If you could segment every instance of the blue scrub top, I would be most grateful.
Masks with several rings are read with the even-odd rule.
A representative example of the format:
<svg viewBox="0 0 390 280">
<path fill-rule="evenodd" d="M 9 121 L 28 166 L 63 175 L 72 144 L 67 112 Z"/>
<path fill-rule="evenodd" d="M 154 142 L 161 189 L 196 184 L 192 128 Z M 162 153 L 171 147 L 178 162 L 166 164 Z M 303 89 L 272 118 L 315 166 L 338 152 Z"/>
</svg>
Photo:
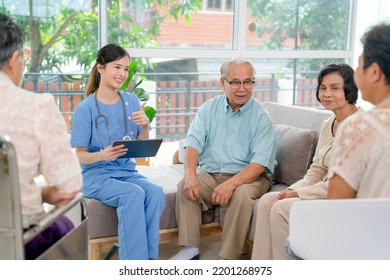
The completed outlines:
<svg viewBox="0 0 390 280">
<path fill-rule="evenodd" d="M 121 97 L 116 104 L 105 104 L 97 100 L 100 108 L 101 113 L 99 117 L 94 94 L 91 94 L 78 105 L 75 112 L 74 117 L 71 138 L 71 145 L 75 147 L 86 147 L 88 152 L 92 153 L 102 150 L 108 145 L 112 145 L 114 141 L 122 140 L 125 135 L 125 122 L 128 128 L 128 136 L 136 140 L 142 128 L 132 120 L 132 113 L 140 109 L 140 104 L 138 98 L 133 94 L 121 91 L 124 102 L 124 106 Z M 128 172 L 136 171 L 136 164 L 134 159 L 119 159 L 112 161 L 101 161 L 91 164 L 81 164 L 84 179 L 91 176 L 98 175 L 105 175 L 109 174 L 109 177 L 116 177 L 129 176 Z M 96 124 L 96 119 L 98 124 L 98 128 L 100 132 L 100 141 L 98 134 Z M 124 107 L 126 113 L 126 120 L 124 120 Z M 111 142 L 109 142 L 109 130 L 111 137 Z M 107 117 L 108 125 L 105 118 L 102 115 Z M 101 142 L 104 146 L 103 148 Z"/>
</svg>

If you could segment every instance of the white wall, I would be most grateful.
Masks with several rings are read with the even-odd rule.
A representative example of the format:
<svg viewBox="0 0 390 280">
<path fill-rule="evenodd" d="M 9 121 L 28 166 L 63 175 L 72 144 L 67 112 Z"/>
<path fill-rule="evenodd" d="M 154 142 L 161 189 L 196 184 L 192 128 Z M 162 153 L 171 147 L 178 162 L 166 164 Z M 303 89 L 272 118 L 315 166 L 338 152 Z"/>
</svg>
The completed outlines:
<svg viewBox="0 0 390 280">
<path fill-rule="evenodd" d="M 356 69 L 358 62 L 358 58 L 362 52 L 362 46 L 360 40 L 365 31 L 371 26 L 381 21 L 386 20 L 390 20 L 390 0 L 357 0 L 357 4 L 356 25 L 355 30 L 354 51 L 354 58 L 352 64 L 353 68 Z M 371 104 L 359 98 L 358 103 L 361 106 L 366 109 L 372 108 Z"/>
</svg>

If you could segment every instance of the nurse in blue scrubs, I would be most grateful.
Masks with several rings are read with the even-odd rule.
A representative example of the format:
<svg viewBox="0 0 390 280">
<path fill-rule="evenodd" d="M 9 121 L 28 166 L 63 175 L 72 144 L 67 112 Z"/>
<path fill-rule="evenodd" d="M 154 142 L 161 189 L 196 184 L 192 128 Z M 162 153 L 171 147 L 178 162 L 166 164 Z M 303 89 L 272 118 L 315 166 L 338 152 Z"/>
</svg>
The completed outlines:
<svg viewBox="0 0 390 280">
<path fill-rule="evenodd" d="M 74 118 L 71 139 L 71 143 L 75 148 L 83 171 L 83 195 L 88 198 L 93 198 L 117 209 L 118 222 L 119 258 L 123 260 L 127 259 L 142 260 L 158 258 L 159 234 L 159 223 L 161 215 L 165 207 L 165 198 L 162 187 L 151 181 L 137 172 L 135 160 L 130 158 L 118 158 L 126 153 L 126 149 L 123 145 L 111 146 L 115 140 L 148 139 L 149 135 L 150 123 L 143 110 L 145 104 L 140 105 L 137 97 L 133 94 L 118 90 L 127 78 L 130 57 L 124 48 L 114 44 L 109 44 L 99 50 L 86 90 L 86 98 L 77 106 Z"/>
</svg>

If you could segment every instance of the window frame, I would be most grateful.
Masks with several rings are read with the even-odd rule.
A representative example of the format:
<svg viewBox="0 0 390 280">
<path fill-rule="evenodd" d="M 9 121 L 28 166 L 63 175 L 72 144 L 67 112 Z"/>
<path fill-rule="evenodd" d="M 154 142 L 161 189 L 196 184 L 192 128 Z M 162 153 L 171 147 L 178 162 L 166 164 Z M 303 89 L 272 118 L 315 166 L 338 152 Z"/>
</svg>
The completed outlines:
<svg viewBox="0 0 390 280">
<path fill-rule="evenodd" d="M 232 50 L 227 50 L 211 49 L 206 51 L 203 49 L 154 49 L 126 48 L 131 53 L 132 57 L 149 58 L 157 57 L 162 58 L 222 58 L 242 56 L 249 58 L 290 59 L 302 59 L 325 58 L 330 58 L 352 60 L 354 55 L 354 46 L 352 43 L 355 36 L 357 5 L 356 0 L 350 0 L 351 4 L 351 11 L 349 20 L 350 24 L 348 37 L 347 50 L 257 50 L 246 49 L 246 32 L 240 32 L 240 30 L 246 30 L 247 26 L 247 14 L 239 11 L 245 11 L 247 6 L 247 0 L 234 1 L 233 10 L 233 27 Z M 108 43 L 107 8 L 107 0 L 99 0 L 99 48 Z"/>
</svg>

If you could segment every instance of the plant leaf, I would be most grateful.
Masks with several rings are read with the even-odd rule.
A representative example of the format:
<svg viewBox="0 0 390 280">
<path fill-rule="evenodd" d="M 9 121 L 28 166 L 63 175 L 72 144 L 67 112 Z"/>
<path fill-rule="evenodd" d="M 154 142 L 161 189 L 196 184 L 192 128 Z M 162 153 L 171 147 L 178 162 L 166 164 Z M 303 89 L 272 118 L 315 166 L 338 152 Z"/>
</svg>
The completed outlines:
<svg viewBox="0 0 390 280">
<path fill-rule="evenodd" d="M 146 106 L 144 109 L 145 113 L 148 118 L 150 123 L 152 122 L 156 114 L 156 110 L 152 107 L 150 106 Z"/>
<path fill-rule="evenodd" d="M 139 68 L 136 61 L 132 61 L 129 65 L 128 73 L 128 77 L 120 88 L 120 90 L 126 90 L 128 87 L 132 79 L 139 69 Z M 137 82 L 131 90 L 130 92 L 136 95 L 139 101 L 143 102 L 144 101 L 148 101 L 149 99 L 149 94 L 142 88 L 138 88 L 138 86 L 143 82 L 143 78 L 141 80 Z M 148 118 L 150 123 L 152 122 L 156 114 L 156 110 L 152 107 L 147 105 L 144 109 L 145 113 Z"/>
<path fill-rule="evenodd" d="M 138 88 L 132 92 L 138 97 L 139 101 L 148 101 L 149 99 L 149 94 L 142 88 Z"/>
<path fill-rule="evenodd" d="M 135 74 L 138 70 L 139 68 L 137 64 L 137 61 L 132 61 L 129 65 L 128 73 L 128 77 L 127 78 L 120 88 L 120 90 L 125 90 L 127 89 L 130 82 Z M 141 83 L 139 83 L 132 89 L 134 89 Z M 141 81 L 142 83 L 142 80 Z"/>
<path fill-rule="evenodd" d="M 143 79 L 142 79 L 137 83 L 136 83 L 130 92 L 134 92 L 134 89 L 135 91 L 138 87 L 143 81 Z"/>
</svg>

